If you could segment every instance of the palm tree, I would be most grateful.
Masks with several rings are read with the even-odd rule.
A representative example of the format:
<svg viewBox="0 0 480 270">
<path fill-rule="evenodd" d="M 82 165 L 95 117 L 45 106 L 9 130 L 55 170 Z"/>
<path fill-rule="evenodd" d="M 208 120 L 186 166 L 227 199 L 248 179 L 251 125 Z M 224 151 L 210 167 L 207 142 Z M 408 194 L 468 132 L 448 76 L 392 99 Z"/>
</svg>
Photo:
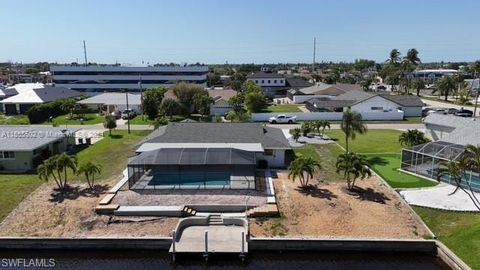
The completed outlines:
<svg viewBox="0 0 480 270">
<path fill-rule="evenodd" d="M 77 171 L 77 175 L 83 174 L 85 177 L 89 186 L 89 188 L 93 190 L 94 186 L 95 178 L 95 174 L 100 174 L 102 169 L 102 165 L 101 164 L 97 164 L 90 161 L 81 165 L 80 165 Z"/>
<path fill-rule="evenodd" d="M 311 133 L 312 129 L 312 124 L 309 122 L 303 122 L 301 125 L 300 129 L 301 129 L 303 136 L 307 136 L 310 131 Z"/>
<path fill-rule="evenodd" d="M 437 80 L 435 84 L 435 88 L 433 92 L 437 92 L 438 91 L 440 95 L 444 95 L 445 102 L 446 101 L 448 101 L 448 94 L 449 96 L 450 92 L 455 91 L 456 87 L 456 84 L 453 78 L 449 76 L 443 76 L 443 77 Z"/>
<path fill-rule="evenodd" d="M 345 135 L 346 144 L 346 153 L 348 153 L 349 149 L 349 139 L 350 139 L 354 140 L 356 136 L 356 133 L 363 134 L 367 132 L 367 128 L 362 119 L 362 115 L 357 112 L 351 111 L 349 108 L 348 110 L 344 112 L 341 124 L 341 128 Z"/>
<path fill-rule="evenodd" d="M 322 134 L 320 132 L 320 130 L 322 126 L 322 121 L 324 120 L 314 120 L 316 121 L 312 121 L 311 124 L 312 129 L 318 133 L 318 134 Z"/>
<path fill-rule="evenodd" d="M 326 128 L 328 127 L 329 130 L 330 128 L 330 122 L 326 120 L 320 120 L 321 124 L 322 131 L 321 135 L 323 139 L 324 133 Z"/>
<path fill-rule="evenodd" d="M 300 139 L 301 134 L 301 130 L 300 128 L 296 128 L 294 129 L 293 130 L 292 135 L 296 143 L 297 142 L 298 142 L 299 137 Z"/>
<path fill-rule="evenodd" d="M 463 153 L 462 154 L 461 158 L 465 160 L 467 167 L 471 172 L 474 172 L 480 175 L 480 145 L 467 145 Z M 472 195 L 477 201 L 480 205 L 480 202 L 473 191 L 470 185 L 470 181 L 466 181 Z"/>
<path fill-rule="evenodd" d="M 419 96 L 420 96 L 420 90 L 424 89 L 425 87 L 425 83 L 423 79 L 421 78 L 417 78 L 412 81 L 412 86 L 416 91 L 416 95 Z"/>
<path fill-rule="evenodd" d="M 401 134 L 399 137 L 399 141 L 402 146 L 410 147 L 428 142 L 429 140 L 425 137 L 423 133 L 416 129 L 411 130 L 409 129 Z"/>
<path fill-rule="evenodd" d="M 76 103 L 74 99 L 70 98 L 69 99 L 65 99 L 62 103 L 60 107 L 63 111 L 68 112 L 69 112 L 70 118 L 71 120 L 73 117 L 73 112 L 76 105 Z"/>
<path fill-rule="evenodd" d="M 56 168 L 56 163 L 55 158 L 57 157 L 50 157 L 42 162 L 37 168 L 37 174 L 40 179 L 46 181 L 46 182 L 52 177 L 60 190 L 62 188 L 62 184 L 61 182 L 55 174 Z"/>
<path fill-rule="evenodd" d="M 363 180 L 364 179 L 371 176 L 371 172 L 367 165 L 369 165 L 364 155 L 359 155 L 352 152 L 348 152 L 339 155 L 337 159 L 336 165 L 336 169 L 337 173 L 342 172 L 344 173 L 344 178 L 347 182 L 347 188 L 351 191 L 355 185 L 355 181 L 359 178 Z"/>
<path fill-rule="evenodd" d="M 290 163 L 289 167 L 289 171 L 288 178 L 293 180 L 294 182 L 298 177 L 302 186 L 307 186 L 310 179 L 313 178 L 313 174 L 318 170 L 322 168 L 319 162 L 311 157 L 300 156 Z"/>
<path fill-rule="evenodd" d="M 400 54 L 401 56 L 401 54 L 398 49 L 394 49 L 390 52 L 389 57 L 386 61 L 387 63 L 394 64 L 398 64 L 401 60 Z"/>
<path fill-rule="evenodd" d="M 60 185 L 64 188 L 65 188 L 67 184 L 67 176 L 68 178 L 67 170 L 69 169 L 74 173 L 76 172 L 77 164 L 78 164 L 77 157 L 72 155 L 69 155 L 64 152 L 64 153 L 55 156 L 56 169 L 59 177 L 59 181 L 63 184 Z M 62 178 L 61 173 L 63 173 L 63 181 L 62 183 Z"/>
<path fill-rule="evenodd" d="M 160 117 L 155 118 L 153 122 L 150 124 L 154 126 L 154 129 L 158 129 L 161 126 L 167 125 L 169 121 L 168 120 L 167 118 L 163 116 L 158 116 Z"/>
<path fill-rule="evenodd" d="M 418 51 L 414 48 L 407 50 L 407 54 L 404 58 L 404 61 L 415 67 L 422 62 L 418 56 Z"/>
<path fill-rule="evenodd" d="M 106 115 L 103 124 L 104 128 L 105 128 L 109 130 L 109 134 L 111 137 L 112 133 L 112 130 L 116 128 L 117 127 L 116 122 L 116 120 L 114 116 L 110 115 Z"/>
<path fill-rule="evenodd" d="M 437 181 L 441 181 L 442 178 L 447 177 L 451 180 L 455 181 L 456 187 L 454 191 L 450 195 L 454 194 L 460 189 L 466 193 L 470 198 L 474 204 L 476 208 L 480 209 L 480 204 L 477 198 L 471 195 L 468 191 L 463 188 L 462 183 L 463 178 L 468 167 L 468 161 L 463 157 L 458 158 L 460 159 L 448 161 L 443 160 L 439 162 L 438 174 L 437 175 Z"/>
</svg>

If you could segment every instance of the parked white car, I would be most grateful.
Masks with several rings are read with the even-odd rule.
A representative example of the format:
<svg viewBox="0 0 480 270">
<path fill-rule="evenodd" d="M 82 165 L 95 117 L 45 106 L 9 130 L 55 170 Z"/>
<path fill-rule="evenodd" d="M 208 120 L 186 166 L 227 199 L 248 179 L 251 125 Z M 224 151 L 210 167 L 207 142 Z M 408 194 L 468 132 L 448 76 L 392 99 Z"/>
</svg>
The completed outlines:
<svg viewBox="0 0 480 270">
<path fill-rule="evenodd" d="M 275 117 L 270 117 L 269 119 L 269 123 L 274 124 L 279 124 L 286 123 L 291 124 L 296 122 L 296 116 L 278 115 Z"/>
</svg>

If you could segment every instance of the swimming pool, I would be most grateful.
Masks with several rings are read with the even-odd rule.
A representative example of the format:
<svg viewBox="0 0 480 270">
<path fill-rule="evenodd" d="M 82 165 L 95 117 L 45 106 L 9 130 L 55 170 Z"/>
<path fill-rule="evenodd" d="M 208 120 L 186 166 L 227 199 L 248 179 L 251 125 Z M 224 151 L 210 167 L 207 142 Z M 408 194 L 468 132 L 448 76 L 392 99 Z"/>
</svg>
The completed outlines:
<svg viewBox="0 0 480 270">
<path fill-rule="evenodd" d="M 196 186 L 200 185 L 213 186 L 221 186 L 230 185 L 230 173 L 220 172 L 183 172 L 179 173 L 156 173 L 153 178 L 147 185 L 168 185 L 166 186 L 175 185 Z"/>
</svg>

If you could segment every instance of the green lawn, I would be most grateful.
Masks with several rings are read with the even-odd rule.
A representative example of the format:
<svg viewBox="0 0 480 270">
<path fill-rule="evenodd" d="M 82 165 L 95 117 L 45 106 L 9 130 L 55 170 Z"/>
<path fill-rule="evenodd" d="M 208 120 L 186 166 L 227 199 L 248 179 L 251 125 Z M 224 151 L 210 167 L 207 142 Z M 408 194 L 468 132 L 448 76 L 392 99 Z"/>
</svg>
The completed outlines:
<svg viewBox="0 0 480 270">
<path fill-rule="evenodd" d="M 138 115 L 134 118 L 129 120 L 130 124 L 133 125 L 150 125 L 153 121 L 148 119 L 148 117 L 146 116 Z"/>
<path fill-rule="evenodd" d="M 52 122 L 48 121 L 43 122 L 42 124 L 55 124 L 60 126 L 65 125 L 81 125 L 82 123 L 79 119 L 70 119 L 70 115 L 69 114 L 65 114 L 65 115 L 58 116 L 52 119 Z M 84 119 L 82 124 L 87 124 L 89 125 L 103 123 L 104 119 L 104 117 L 99 115 L 96 113 L 87 113 L 83 119 Z"/>
<path fill-rule="evenodd" d="M 6 116 L 2 114 L 0 114 L 0 125 L 27 125 L 31 123 L 26 115 L 24 115 Z"/>
<path fill-rule="evenodd" d="M 266 110 L 263 112 L 270 113 L 286 113 L 299 112 L 303 112 L 299 109 L 299 105 L 287 104 L 283 104 L 285 105 L 272 105 L 268 106 Z"/>
<path fill-rule="evenodd" d="M 35 174 L 0 174 L 0 222 L 27 196 L 39 186 L 43 183 L 40 181 Z"/>
<path fill-rule="evenodd" d="M 104 182 L 120 175 L 125 168 L 127 163 L 127 157 L 132 154 L 134 145 L 152 131 L 132 131 L 130 135 L 125 130 L 120 131 L 113 131 L 112 137 L 108 136 L 108 132 L 105 133 L 105 137 L 98 142 L 77 153 L 79 164 L 88 161 L 93 161 L 102 164 L 102 173 L 97 178 L 97 182 Z M 22 200 L 43 183 L 35 174 L 0 174 L 0 221 L 4 219 Z M 72 176 L 70 172 L 70 181 L 73 179 L 83 181 L 83 177 Z"/>
<path fill-rule="evenodd" d="M 388 184 L 393 188 L 413 188 L 434 186 L 438 184 L 437 182 L 431 181 L 418 177 L 398 171 L 400 165 L 401 159 L 400 154 L 393 154 L 371 154 L 367 155 L 370 166 L 374 171 L 387 181 Z"/>
<path fill-rule="evenodd" d="M 418 207 L 413 207 L 414 209 L 438 238 L 441 241 L 445 244 L 458 256 L 473 269 L 480 269 L 480 214 L 453 212 L 429 209 Z"/>
<path fill-rule="evenodd" d="M 134 153 L 133 149 L 135 144 L 141 140 L 144 136 L 148 135 L 151 131 L 131 131 L 130 135 L 126 130 L 114 130 L 112 133 L 112 137 L 110 137 L 108 131 L 104 133 L 104 138 L 91 146 L 77 153 L 78 162 L 80 163 L 88 161 L 93 161 L 102 164 L 102 174 L 98 177 L 98 181 L 109 180 L 118 175 L 125 169 L 127 162 L 127 157 Z"/>
<path fill-rule="evenodd" d="M 402 148 L 398 140 L 399 137 L 402 132 L 397 130 L 370 130 L 365 134 L 361 135 L 357 133 L 355 140 L 349 140 L 350 147 L 350 151 L 361 153 L 399 153 Z M 345 147 L 345 137 L 343 131 L 339 130 L 327 130 L 326 134 L 337 141 L 342 147 Z"/>
<path fill-rule="evenodd" d="M 324 179 L 330 181 L 343 181 L 343 176 L 336 173 L 335 163 L 338 155 L 344 151 L 336 144 L 332 144 L 318 145 L 309 144 L 305 146 L 300 148 L 294 148 L 294 152 L 296 156 L 301 155 L 308 157 L 311 157 L 319 161 L 322 167 L 318 174 Z"/>
</svg>

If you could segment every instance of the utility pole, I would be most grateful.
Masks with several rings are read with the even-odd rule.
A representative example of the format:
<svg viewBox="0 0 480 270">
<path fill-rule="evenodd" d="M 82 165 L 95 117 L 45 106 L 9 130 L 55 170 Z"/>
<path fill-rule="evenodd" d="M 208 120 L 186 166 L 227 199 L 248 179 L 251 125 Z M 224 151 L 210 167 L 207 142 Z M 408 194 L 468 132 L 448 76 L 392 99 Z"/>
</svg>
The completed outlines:
<svg viewBox="0 0 480 270">
<path fill-rule="evenodd" d="M 314 37 L 313 52 L 313 57 L 312 70 L 312 74 L 313 74 L 315 70 L 316 56 L 316 37 Z"/>
<path fill-rule="evenodd" d="M 87 57 L 86 44 L 84 39 L 83 41 L 84 55 L 85 62 L 85 66 L 89 65 L 88 64 Z"/>
<path fill-rule="evenodd" d="M 127 122 L 128 134 L 130 134 L 131 133 L 130 128 L 130 111 L 128 110 L 129 108 L 128 95 L 128 91 L 125 91 L 126 97 L 126 101 L 127 117 Z"/>
</svg>

